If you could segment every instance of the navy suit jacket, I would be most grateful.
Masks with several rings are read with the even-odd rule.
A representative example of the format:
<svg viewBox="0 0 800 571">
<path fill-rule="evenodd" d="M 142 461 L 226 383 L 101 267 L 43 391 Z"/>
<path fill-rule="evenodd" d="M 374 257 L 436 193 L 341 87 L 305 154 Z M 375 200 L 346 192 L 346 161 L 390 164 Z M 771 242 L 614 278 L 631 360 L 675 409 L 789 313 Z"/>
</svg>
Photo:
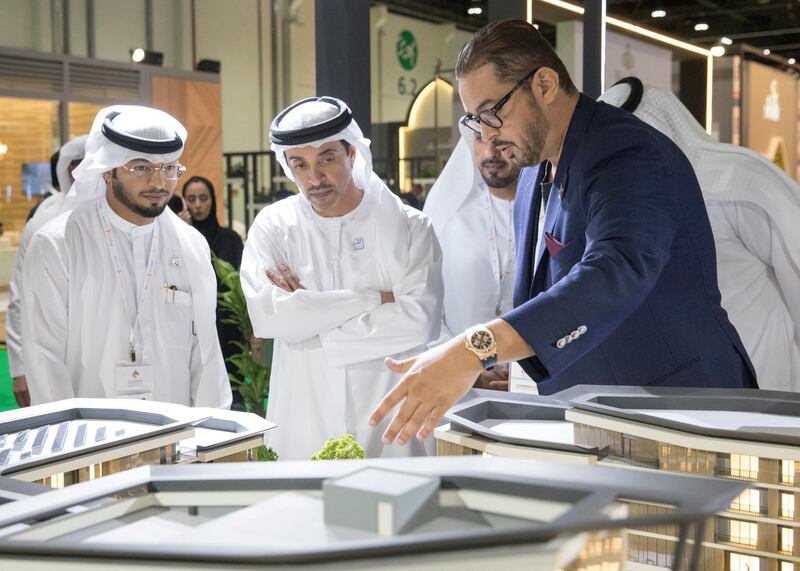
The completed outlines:
<svg viewBox="0 0 800 571">
<path fill-rule="evenodd" d="M 736 331 L 720 303 L 713 236 L 699 185 L 690 163 L 677 146 L 665 136 L 627 112 L 581 95 L 565 137 L 543 224 L 548 236 L 534 262 L 543 165 L 522 170 L 515 200 L 515 229 L 517 248 L 517 272 L 513 310 L 503 316 L 536 352 L 534 357 L 520 362 L 524 370 L 537 382 L 540 393 L 551 394 L 577 384 L 637 385 L 732 388 L 757 386 L 754 369 Z"/>
</svg>

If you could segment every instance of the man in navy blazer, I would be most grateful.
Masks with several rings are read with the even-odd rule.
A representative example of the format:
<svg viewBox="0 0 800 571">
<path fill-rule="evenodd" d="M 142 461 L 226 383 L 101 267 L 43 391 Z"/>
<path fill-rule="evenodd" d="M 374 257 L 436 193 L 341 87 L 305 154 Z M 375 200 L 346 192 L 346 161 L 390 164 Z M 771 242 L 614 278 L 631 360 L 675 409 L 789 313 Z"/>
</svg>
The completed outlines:
<svg viewBox="0 0 800 571">
<path fill-rule="evenodd" d="M 521 20 L 507 20 L 482 28 L 461 51 L 456 68 L 461 99 L 467 113 L 461 121 L 499 148 L 505 157 L 527 167 L 520 176 L 514 214 L 518 261 L 513 310 L 491 322 L 468 329 L 463 336 L 411 359 L 386 364 L 405 374 L 372 416 L 377 423 L 398 403 L 403 403 L 383 437 L 387 442 L 427 437 L 443 414 L 468 390 L 479 371 L 497 361 L 518 360 L 545 395 L 579 384 L 604 384 L 695 387 L 757 387 L 754 369 L 737 333 L 720 304 L 713 236 L 698 183 L 688 159 L 668 138 L 624 110 L 591 100 L 576 90 L 562 62 L 534 27 Z"/>
</svg>

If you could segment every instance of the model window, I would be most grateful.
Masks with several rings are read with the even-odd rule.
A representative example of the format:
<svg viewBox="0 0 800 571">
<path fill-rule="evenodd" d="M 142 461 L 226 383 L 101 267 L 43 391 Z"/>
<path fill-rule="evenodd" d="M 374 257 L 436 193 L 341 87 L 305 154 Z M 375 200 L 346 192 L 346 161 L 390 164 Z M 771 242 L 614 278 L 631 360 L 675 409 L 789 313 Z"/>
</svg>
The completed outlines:
<svg viewBox="0 0 800 571">
<path fill-rule="evenodd" d="M 794 460 L 781 460 L 781 483 L 788 484 L 794 484 L 795 464 Z"/>
<path fill-rule="evenodd" d="M 749 489 L 744 491 L 732 502 L 731 507 L 732 510 L 750 513 L 761 513 L 761 491 L 757 489 Z"/>
<path fill-rule="evenodd" d="M 758 479 L 759 458 L 754 456 L 731 454 L 731 476 L 733 477 L 754 480 Z"/>
<path fill-rule="evenodd" d="M 736 520 L 730 520 L 730 542 L 756 547 L 758 542 L 758 527 L 756 523 Z"/>
<path fill-rule="evenodd" d="M 732 553 L 730 555 L 730 560 L 729 571 L 759 571 L 760 569 L 759 565 L 760 561 L 759 558 L 750 556 Z"/>
<path fill-rule="evenodd" d="M 795 497 L 793 493 L 787 493 L 783 492 L 785 493 L 781 493 L 781 509 L 780 516 L 783 518 L 794 519 Z"/>
<path fill-rule="evenodd" d="M 785 561 L 780 563 L 780 571 L 794 571 L 795 568 L 794 563 L 790 562 L 785 562 Z"/>
<path fill-rule="evenodd" d="M 792 528 L 782 527 L 778 529 L 780 529 L 780 549 L 782 552 L 789 553 L 793 552 L 794 536 L 794 532 Z"/>
</svg>

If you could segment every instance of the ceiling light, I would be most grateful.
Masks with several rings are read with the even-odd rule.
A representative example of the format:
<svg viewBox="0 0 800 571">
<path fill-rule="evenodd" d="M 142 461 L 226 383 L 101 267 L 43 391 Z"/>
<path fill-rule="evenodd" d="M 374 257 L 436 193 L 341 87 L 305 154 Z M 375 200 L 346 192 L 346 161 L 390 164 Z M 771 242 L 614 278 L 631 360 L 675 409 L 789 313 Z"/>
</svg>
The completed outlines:
<svg viewBox="0 0 800 571">
<path fill-rule="evenodd" d="M 696 31 L 706 31 L 709 29 L 709 25 L 706 23 L 703 22 L 695 24 L 694 29 Z"/>
<path fill-rule="evenodd" d="M 720 45 L 715 45 L 717 46 L 713 46 L 710 50 L 711 54 L 716 57 L 720 57 L 724 55 L 725 53 L 725 49 L 724 47 Z"/>
<path fill-rule="evenodd" d="M 792 57 L 788 59 L 788 63 L 791 65 L 794 65 L 796 63 L 796 59 Z"/>
<path fill-rule="evenodd" d="M 469 15 L 478 15 L 482 14 L 483 11 L 481 7 L 477 6 L 476 7 L 472 7 L 468 8 L 467 13 Z"/>
<path fill-rule="evenodd" d="M 155 65 L 159 66 L 163 64 L 164 57 L 163 53 L 141 48 L 130 48 L 130 58 L 133 63 L 141 63 Z"/>
<path fill-rule="evenodd" d="M 729 46 L 733 44 L 733 40 L 727 37 L 722 37 L 720 40 L 721 43 Z"/>
<path fill-rule="evenodd" d="M 651 17 L 654 18 L 662 18 L 666 16 L 666 11 L 662 9 L 656 9 L 651 12 Z"/>
<path fill-rule="evenodd" d="M 767 48 L 763 50 L 763 54 L 766 56 L 771 54 L 771 50 Z"/>
</svg>

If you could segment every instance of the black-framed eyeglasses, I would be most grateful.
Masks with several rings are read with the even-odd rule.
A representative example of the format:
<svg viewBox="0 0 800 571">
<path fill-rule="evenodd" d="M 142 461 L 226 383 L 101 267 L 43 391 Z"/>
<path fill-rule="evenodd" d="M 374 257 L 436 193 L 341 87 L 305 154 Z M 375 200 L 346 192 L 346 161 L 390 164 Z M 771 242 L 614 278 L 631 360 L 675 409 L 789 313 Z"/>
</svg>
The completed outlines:
<svg viewBox="0 0 800 571">
<path fill-rule="evenodd" d="M 479 133 L 481 132 L 480 125 L 481 123 L 493 128 L 499 128 L 503 126 L 503 122 L 497 113 L 510 99 L 515 92 L 543 66 L 539 66 L 533 70 L 524 77 L 504 96 L 492 107 L 484 110 L 475 115 L 468 112 L 461 118 L 461 123 L 473 131 Z"/>
</svg>

